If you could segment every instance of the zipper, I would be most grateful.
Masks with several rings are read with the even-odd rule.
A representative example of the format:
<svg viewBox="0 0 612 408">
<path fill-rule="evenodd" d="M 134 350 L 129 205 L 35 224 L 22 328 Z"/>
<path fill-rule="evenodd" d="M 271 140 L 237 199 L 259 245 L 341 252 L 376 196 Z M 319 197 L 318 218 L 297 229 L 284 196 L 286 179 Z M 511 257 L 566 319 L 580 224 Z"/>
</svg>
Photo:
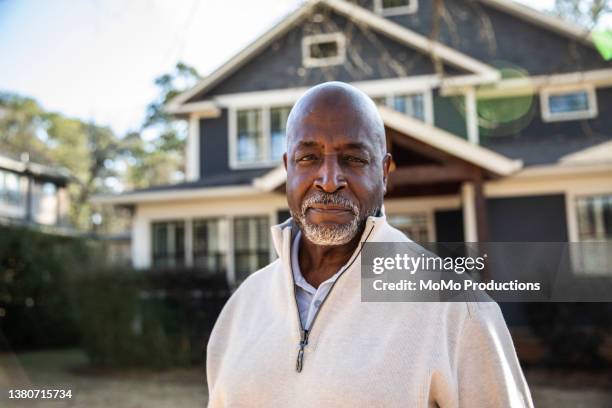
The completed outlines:
<svg viewBox="0 0 612 408">
<path fill-rule="evenodd" d="M 338 276 L 338 277 L 332 284 L 327 294 L 317 309 L 310 326 L 309 330 L 304 329 L 299 312 L 299 306 L 298 306 L 295 280 L 293 275 L 292 266 L 290 260 L 291 276 L 294 286 L 293 284 L 294 292 L 294 298 L 296 306 L 298 321 L 300 325 L 300 339 L 298 352 L 296 362 L 296 370 L 299 374 L 302 371 L 304 362 L 304 355 L 305 349 L 308 344 L 308 338 L 310 333 L 319 313 L 334 287 L 343 274 L 349 269 L 358 257 L 363 249 L 363 245 L 367 240 L 371 234 L 375 226 L 373 224 L 365 239 L 360 244 L 359 250 L 352 260 L 343 270 Z"/>
</svg>

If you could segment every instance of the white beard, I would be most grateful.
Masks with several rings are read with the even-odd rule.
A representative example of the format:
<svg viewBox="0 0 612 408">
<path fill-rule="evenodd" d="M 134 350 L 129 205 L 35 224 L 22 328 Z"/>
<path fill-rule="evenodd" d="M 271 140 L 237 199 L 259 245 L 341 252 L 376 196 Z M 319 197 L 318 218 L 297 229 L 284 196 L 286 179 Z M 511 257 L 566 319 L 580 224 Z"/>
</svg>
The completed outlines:
<svg viewBox="0 0 612 408">
<path fill-rule="evenodd" d="M 358 232 L 361 225 L 362 218 L 366 218 L 371 214 L 367 213 L 366 217 L 361 217 L 361 212 L 359 207 L 353 203 L 337 195 L 318 192 L 304 200 L 300 210 L 300 214 L 291 214 L 300 227 L 305 237 L 311 242 L 317 245 L 326 246 L 334 246 L 343 245 L 351 241 Z M 346 224 L 330 225 L 325 225 L 309 223 L 306 218 L 306 213 L 309 207 L 315 204 L 327 204 L 340 205 L 351 209 L 354 215 L 352 221 Z"/>
</svg>

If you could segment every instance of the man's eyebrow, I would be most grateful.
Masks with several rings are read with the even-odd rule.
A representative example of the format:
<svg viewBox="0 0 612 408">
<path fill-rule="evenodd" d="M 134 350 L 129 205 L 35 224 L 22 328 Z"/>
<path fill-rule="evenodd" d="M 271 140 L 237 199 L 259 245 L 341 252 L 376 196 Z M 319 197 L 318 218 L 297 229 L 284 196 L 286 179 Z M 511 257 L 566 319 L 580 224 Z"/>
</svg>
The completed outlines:
<svg viewBox="0 0 612 408">
<path fill-rule="evenodd" d="M 358 142 L 352 142 L 341 145 L 340 147 L 345 148 L 359 150 L 368 150 L 369 145 L 364 143 Z"/>
<path fill-rule="evenodd" d="M 314 141 L 300 141 L 297 143 L 297 147 L 299 148 L 318 147 L 320 144 Z"/>
</svg>

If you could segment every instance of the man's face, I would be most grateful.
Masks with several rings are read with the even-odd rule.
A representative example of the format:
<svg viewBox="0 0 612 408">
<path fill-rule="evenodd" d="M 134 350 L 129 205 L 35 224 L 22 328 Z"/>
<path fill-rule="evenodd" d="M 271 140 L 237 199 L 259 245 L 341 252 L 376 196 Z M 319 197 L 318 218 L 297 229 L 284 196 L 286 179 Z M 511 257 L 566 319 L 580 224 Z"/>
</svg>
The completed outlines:
<svg viewBox="0 0 612 408">
<path fill-rule="evenodd" d="M 287 197 L 290 210 L 294 219 L 308 240 L 317 245 L 342 245 L 351 241 L 362 228 L 368 216 L 375 214 L 382 205 L 390 159 L 389 155 L 383 156 L 382 148 L 370 125 L 360 117 L 360 113 L 346 106 L 336 106 L 332 109 L 318 108 L 309 109 L 292 127 L 288 149 L 284 159 L 288 175 L 287 180 Z"/>
</svg>

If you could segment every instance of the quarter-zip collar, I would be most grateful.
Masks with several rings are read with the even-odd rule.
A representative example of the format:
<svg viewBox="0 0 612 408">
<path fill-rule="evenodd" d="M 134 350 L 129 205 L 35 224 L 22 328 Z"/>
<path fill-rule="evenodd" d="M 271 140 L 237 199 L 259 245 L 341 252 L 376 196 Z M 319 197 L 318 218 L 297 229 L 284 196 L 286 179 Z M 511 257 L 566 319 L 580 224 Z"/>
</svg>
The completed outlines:
<svg viewBox="0 0 612 408">
<path fill-rule="evenodd" d="M 282 266 L 284 284 L 284 288 L 290 299 L 289 304 L 297 338 L 298 351 L 296 365 L 296 372 L 302 372 L 305 349 L 308 344 L 310 332 L 315 325 L 318 315 L 323 307 L 327 297 L 323 301 L 316 313 L 311 323 L 309 330 L 305 330 L 300 319 L 297 303 L 291 259 L 291 250 L 294 237 L 298 230 L 296 223 L 291 218 L 284 222 L 271 228 L 273 242 Z M 338 279 L 344 274 L 349 272 L 353 268 L 355 264 L 360 265 L 356 261 L 360 253 L 364 242 L 372 240 L 386 223 L 386 219 L 383 206 L 378 216 L 372 216 L 368 217 L 358 245 L 346 264 L 340 269 Z M 337 282 L 335 280 L 327 296 L 331 294 Z"/>
</svg>

